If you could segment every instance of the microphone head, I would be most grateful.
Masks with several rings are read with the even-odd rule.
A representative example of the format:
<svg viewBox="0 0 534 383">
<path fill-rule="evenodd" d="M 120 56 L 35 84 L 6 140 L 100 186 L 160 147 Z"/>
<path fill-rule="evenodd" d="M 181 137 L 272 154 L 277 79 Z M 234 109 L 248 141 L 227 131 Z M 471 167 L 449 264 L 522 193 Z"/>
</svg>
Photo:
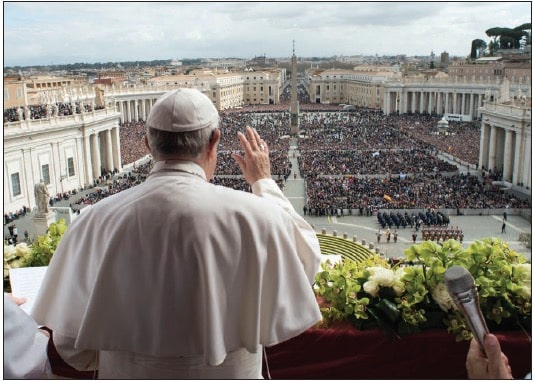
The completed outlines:
<svg viewBox="0 0 534 383">
<path fill-rule="evenodd" d="M 475 283 L 474 279 L 467 269 L 461 266 L 451 266 L 445 273 L 444 277 L 444 281 L 448 291 L 452 293 L 461 293 L 469 290 L 475 288 Z"/>
</svg>

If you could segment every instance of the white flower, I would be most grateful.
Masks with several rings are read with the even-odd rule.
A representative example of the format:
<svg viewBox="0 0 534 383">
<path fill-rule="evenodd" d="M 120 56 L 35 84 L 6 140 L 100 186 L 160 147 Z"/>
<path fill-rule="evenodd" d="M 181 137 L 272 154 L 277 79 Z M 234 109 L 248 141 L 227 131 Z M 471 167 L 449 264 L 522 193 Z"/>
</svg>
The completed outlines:
<svg viewBox="0 0 534 383">
<path fill-rule="evenodd" d="M 363 287 L 364 291 L 374 297 L 376 297 L 380 289 L 380 287 L 375 281 L 369 280 L 363 284 Z"/>
<path fill-rule="evenodd" d="M 24 257 L 30 254 L 31 250 L 31 248 L 25 243 L 24 242 L 17 244 L 17 246 L 15 248 L 15 252 L 16 256 L 20 257 Z"/>
<path fill-rule="evenodd" d="M 8 260 L 8 261 L 12 259 L 15 255 L 15 247 L 12 245 L 4 245 L 4 259 Z"/>
<path fill-rule="evenodd" d="M 395 271 L 394 276 L 394 280 L 392 288 L 399 297 L 404 291 L 405 293 L 405 285 L 403 281 L 402 283 L 402 278 L 405 273 L 404 268 L 399 268 Z"/>
<path fill-rule="evenodd" d="M 435 288 L 432 292 L 432 296 L 433 298 L 438 304 L 443 311 L 447 311 L 452 308 L 454 307 L 452 299 L 449 294 L 447 290 L 446 285 L 442 282 L 440 282 Z"/>
<path fill-rule="evenodd" d="M 383 286 L 391 287 L 393 285 L 394 279 L 395 274 L 394 274 L 393 270 L 380 267 L 371 267 L 371 274 L 368 281 L 375 281 L 378 285 Z"/>
</svg>

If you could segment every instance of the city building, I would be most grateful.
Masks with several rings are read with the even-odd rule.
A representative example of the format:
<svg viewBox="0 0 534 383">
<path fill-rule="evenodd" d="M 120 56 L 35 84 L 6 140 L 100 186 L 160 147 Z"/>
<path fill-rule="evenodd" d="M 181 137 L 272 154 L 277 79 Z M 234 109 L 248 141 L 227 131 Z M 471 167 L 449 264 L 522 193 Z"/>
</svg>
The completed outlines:
<svg viewBox="0 0 534 383">
<path fill-rule="evenodd" d="M 390 78 L 398 78 L 400 74 L 391 70 L 371 70 L 363 67 L 360 71 L 358 66 L 357 70 L 330 69 L 328 70 L 310 70 L 308 78 L 310 102 L 314 103 L 333 104 L 350 104 L 379 109 L 383 103 L 383 94 L 382 83 Z"/>
<path fill-rule="evenodd" d="M 448 70 L 450 78 L 465 79 L 469 81 L 492 80 L 501 80 L 508 77 L 509 81 L 527 84 L 531 82 L 531 75 L 532 71 L 530 55 L 515 55 L 483 57 L 477 59 L 472 63 L 465 60 L 456 60 L 450 63 Z"/>
<path fill-rule="evenodd" d="M 243 81 L 243 103 L 246 105 L 269 104 L 278 104 L 280 101 L 280 93 L 284 82 L 283 73 L 281 70 L 261 70 L 259 71 L 247 71 L 241 74 Z"/>
<path fill-rule="evenodd" d="M 531 98 L 528 98 L 519 91 L 514 95 L 510 91 L 506 80 L 496 94 L 488 94 L 488 101 L 480 108 L 481 120 L 481 132 L 479 156 L 479 167 L 493 173 L 502 173 L 503 186 L 521 190 L 531 196 L 532 178 L 532 135 Z"/>
<path fill-rule="evenodd" d="M 42 178 L 52 196 L 89 185 L 107 170 L 122 169 L 120 158 L 119 114 L 114 106 L 66 116 L 50 116 L 40 119 L 27 119 L 4 124 L 4 212 L 19 211 L 23 206 L 31 208 L 36 206 L 34 187 Z"/>
</svg>

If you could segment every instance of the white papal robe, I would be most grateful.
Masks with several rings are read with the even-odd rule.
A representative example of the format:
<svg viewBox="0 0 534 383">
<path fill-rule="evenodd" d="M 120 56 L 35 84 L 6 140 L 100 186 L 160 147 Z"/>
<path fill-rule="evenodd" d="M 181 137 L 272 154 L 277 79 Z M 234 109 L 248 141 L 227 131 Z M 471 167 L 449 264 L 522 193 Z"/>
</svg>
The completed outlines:
<svg viewBox="0 0 534 383">
<path fill-rule="evenodd" d="M 314 230 L 294 209 L 273 180 L 263 179 L 253 183 L 252 194 L 210 184 L 199 166 L 191 162 L 174 164 L 157 162 L 147 180 L 142 184 L 102 200 L 75 219 L 64 235 L 53 257 L 32 313 L 37 322 L 52 329 L 57 350 L 70 365 L 81 370 L 99 368 L 99 378 L 261 378 L 261 346 L 270 346 L 296 336 L 319 321 L 322 317 L 311 286 L 320 263 L 320 248 Z"/>
</svg>

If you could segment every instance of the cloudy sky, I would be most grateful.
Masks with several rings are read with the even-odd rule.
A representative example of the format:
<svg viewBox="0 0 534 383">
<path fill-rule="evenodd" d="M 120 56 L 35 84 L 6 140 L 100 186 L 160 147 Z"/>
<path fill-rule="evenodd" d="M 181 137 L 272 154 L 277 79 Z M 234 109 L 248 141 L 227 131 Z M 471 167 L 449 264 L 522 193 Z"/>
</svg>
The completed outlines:
<svg viewBox="0 0 534 383">
<path fill-rule="evenodd" d="M 292 40 L 295 40 L 297 56 L 368 55 L 429 55 L 431 51 L 437 54 L 446 51 L 453 56 L 465 56 L 469 54 L 471 41 L 478 38 L 490 42 L 484 31 L 493 27 L 515 27 L 531 21 L 531 2 L 350 2 L 26 2 L 3 2 L 4 66 L 60 64 L 82 62 L 88 63 L 164 59 L 233 57 L 248 58 L 264 54 L 270 57 L 287 57 L 292 55 Z"/>
</svg>

